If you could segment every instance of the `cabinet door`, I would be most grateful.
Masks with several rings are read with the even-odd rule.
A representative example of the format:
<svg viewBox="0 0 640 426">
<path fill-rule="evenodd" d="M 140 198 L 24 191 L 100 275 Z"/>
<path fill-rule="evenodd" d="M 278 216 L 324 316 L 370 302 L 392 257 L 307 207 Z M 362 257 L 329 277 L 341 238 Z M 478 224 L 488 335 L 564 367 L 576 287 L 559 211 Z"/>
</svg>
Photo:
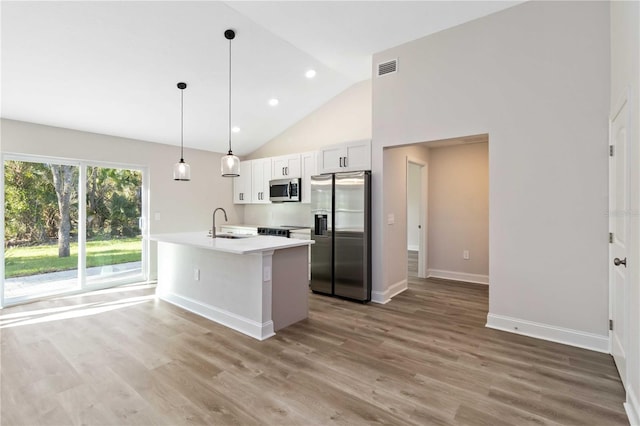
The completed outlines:
<svg viewBox="0 0 640 426">
<path fill-rule="evenodd" d="M 248 204 L 252 202 L 252 193 L 251 189 L 252 181 L 252 172 L 251 161 L 242 161 L 240 164 L 240 176 L 233 178 L 233 190 L 234 188 L 233 200 L 234 204 Z"/>
<path fill-rule="evenodd" d="M 291 178 L 296 178 L 301 177 L 301 162 L 299 153 L 293 155 L 281 156 L 272 158 L 272 179 Z"/>
<path fill-rule="evenodd" d="M 317 175 L 317 163 L 316 152 L 310 152 L 301 154 L 301 169 L 302 180 L 301 184 L 302 188 L 302 197 L 301 202 L 305 204 L 309 204 L 311 200 L 311 176 Z"/>
<path fill-rule="evenodd" d="M 371 170 L 371 146 L 370 141 L 366 140 L 364 141 L 352 142 L 345 144 L 345 157 L 343 160 L 343 171 L 352 171 Z"/>
<path fill-rule="evenodd" d="M 251 160 L 252 178 L 252 203 L 259 204 L 270 203 L 269 198 L 269 182 L 271 178 L 271 161 L 271 158 Z"/>
<path fill-rule="evenodd" d="M 371 170 L 371 145 L 370 140 L 360 140 L 327 147 L 319 151 L 318 166 L 317 170 L 318 174 L 350 171 Z"/>
<path fill-rule="evenodd" d="M 342 159 L 344 156 L 344 147 L 341 145 L 337 145 L 324 148 L 318 152 L 317 170 L 318 174 L 337 172 L 341 171 Z"/>
</svg>

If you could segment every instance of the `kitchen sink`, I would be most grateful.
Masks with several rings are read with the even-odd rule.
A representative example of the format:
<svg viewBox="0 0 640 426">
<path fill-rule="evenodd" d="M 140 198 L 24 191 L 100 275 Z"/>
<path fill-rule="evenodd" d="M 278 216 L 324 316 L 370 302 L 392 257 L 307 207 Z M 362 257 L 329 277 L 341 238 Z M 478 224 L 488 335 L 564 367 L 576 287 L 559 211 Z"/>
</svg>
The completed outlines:
<svg viewBox="0 0 640 426">
<path fill-rule="evenodd" d="M 217 237 L 216 238 L 235 239 L 241 239 L 251 237 L 251 235 L 247 235 L 229 234 L 219 234 L 215 236 Z"/>
</svg>

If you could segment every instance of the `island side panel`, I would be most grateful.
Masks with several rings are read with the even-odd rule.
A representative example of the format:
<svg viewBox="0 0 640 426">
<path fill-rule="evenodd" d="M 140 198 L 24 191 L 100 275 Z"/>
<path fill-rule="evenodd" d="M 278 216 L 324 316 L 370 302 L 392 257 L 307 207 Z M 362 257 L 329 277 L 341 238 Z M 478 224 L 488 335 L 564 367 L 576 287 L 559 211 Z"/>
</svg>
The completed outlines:
<svg viewBox="0 0 640 426">
<path fill-rule="evenodd" d="M 273 336 L 273 324 L 269 317 L 271 312 L 264 312 L 263 287 L 263 257 L 261 253 L 241 255 L 164 242 L 158 242 L 158 282 L 156 294 L 162 299 L 176 305 L 260 340 Z M 199 280 L 196 279 L 195 270 L 199 270 Z"/>
<path fill-rule="evenodd" d="M 272 315 L 274 326 L 276 331 L 308 317 L 308 299 L 309 295 L 308 270 L 308 246 L 275 250 L 272 260 Z"/>
</svg>

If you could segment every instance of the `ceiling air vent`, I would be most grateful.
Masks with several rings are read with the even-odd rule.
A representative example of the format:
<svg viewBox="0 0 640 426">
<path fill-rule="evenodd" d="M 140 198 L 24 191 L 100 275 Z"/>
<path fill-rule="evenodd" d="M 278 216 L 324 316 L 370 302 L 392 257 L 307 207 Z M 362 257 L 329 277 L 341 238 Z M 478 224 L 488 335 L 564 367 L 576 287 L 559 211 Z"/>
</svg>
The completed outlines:
<svg viewBox="0 0 640 426">
<path fill-rule="evenodd" d="M 397 72 L 397 59 L 396 59 L 389 61 L 378 64 L 378 76 L 382 76 L 388 74 Z"/>
</svg>

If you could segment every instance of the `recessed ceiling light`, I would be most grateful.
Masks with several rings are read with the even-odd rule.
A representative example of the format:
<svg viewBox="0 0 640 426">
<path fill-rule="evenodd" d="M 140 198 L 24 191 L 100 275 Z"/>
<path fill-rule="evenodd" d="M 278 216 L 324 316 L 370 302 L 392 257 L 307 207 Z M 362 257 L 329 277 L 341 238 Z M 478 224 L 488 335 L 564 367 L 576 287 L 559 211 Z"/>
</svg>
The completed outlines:
<svg viewBox="0 0 640 426">
<path fill-rule="evenodd" d="M 240 132 L 240 128 L 236 126 L 231 129 L 232 131 L 232 132 L 236 133 Z"/>
<path fill-rule="evenodd" d="M 315 77 L 316 75 L 316 71 L 312 69 L 310 69 L 306 71 L 305 76 L 309 79 L 311 79 Z"/>
<path fill-rule="evenodd" d="M 279 100 L 275 98 L 273 98 L 268 101 L 268 102 L 270 106 L 277 106 L 279 104 Z"/>
</svg>

